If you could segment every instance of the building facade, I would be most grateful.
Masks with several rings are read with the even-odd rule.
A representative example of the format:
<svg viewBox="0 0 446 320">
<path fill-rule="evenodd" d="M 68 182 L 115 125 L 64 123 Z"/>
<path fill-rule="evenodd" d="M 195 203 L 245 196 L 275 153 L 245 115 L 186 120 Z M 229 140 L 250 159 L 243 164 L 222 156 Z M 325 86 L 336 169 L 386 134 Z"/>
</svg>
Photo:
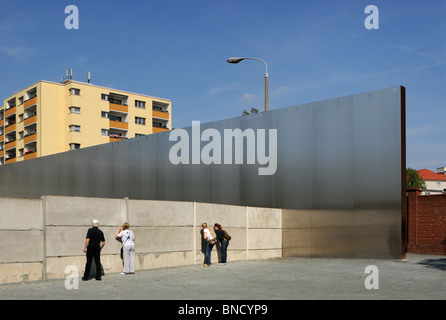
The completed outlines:
<svg viewBox="0 0 446 320">
<path fill-rule="evenodd" d="M 436 168 L 436 172 L 427 169 L 417 170 L 419 176 L 423 178 L 426 184 L 426 190 L 423 190 L 421 194 L 423 195 L 430 194 L 441 194 L 446 192 L 446 167 Z"/>
<path fill-rule="evenodd" d="M 0 108 L 0 165 L 11 163 L 72 150 L 170 130 L 172 126 L 172 113 L 170 100 L 108 88 L 72 80 L 68 80 L 62 83 L 40 81 L 5 99 L 3 104 Z"/>
</svg>

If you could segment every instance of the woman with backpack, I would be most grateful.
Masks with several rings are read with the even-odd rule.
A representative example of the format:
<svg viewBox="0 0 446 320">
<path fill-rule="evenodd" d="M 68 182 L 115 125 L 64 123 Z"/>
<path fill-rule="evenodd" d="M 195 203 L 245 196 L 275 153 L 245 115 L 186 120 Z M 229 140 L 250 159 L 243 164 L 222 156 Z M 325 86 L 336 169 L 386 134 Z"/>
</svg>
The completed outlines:
<svg viewBox="0 0 446 320">
<path fill-rule="evenodd" d="M 135 247 L 134 243 L 135 237 L 134 233 L 130 229 L 129 225 L 127 222 L 123 224 L 122 232 L 120 227 L 119 227 L 115 237 L 116 239 L 120 238 L 122 243 L 123 261 L 124 261 L 122 274 L 134 274 L 135 270 L 134 260 L 135 258 Z"/>
<path fill-rule="evenodd" d="M 214 228 L 216 235 L 217 240 L 220 242 L 221 252 L 221 260 L 219 264 L 220 265 L 225 265 L 227 261 L 227 248 L 229 244 L 229 241 L 231 238 L 228 233 L 224 230 L 220 224 L 216 223 L 215 222 L 214 227 Z"/>
</svg>

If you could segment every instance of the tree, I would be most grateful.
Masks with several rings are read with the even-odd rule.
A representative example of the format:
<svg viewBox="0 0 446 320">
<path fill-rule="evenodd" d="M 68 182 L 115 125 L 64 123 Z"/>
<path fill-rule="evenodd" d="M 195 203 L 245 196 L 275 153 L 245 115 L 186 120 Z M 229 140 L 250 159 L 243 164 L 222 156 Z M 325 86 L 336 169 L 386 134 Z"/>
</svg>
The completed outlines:
<svg viewBox="0 0 446 320">
<path fill-rule="evenodd" d="M 251 112 L 250 113 L 245 110 L 244 110 L 242 114 L 243 116 L 247 115 L 254 114 L 258 113 L 258 109 L 254 108 L 251 108 Z"/>
<path fill-rule="evenodd" d="M 427 188 L 424 179 L 418 174 L 417 170 L 414 169 L 409 167 L 410 168 L 406 168 L 406 189 L 416 188 L 424 190 Z"/>
</svg>

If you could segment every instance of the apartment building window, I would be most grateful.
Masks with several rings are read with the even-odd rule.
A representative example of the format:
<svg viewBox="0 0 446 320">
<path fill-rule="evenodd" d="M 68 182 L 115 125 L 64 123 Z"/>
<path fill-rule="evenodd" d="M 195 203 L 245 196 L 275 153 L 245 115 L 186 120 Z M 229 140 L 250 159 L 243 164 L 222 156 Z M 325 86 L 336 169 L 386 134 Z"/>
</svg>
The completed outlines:
<svg viewBox="0 0 446 320">
<path fill-rule="evenodd" d="M 169 105 L 170 104 L 157 101 L 153 101 L 152 106 L 152 110 L 162 112 L 168 113 L 169 111 Z"/>
<path fill-rule="evenodd" d="M 26 99 L 29 100 L 37 96 L 37 88 L 34 88 L 26 92 Z"/>
<path fill-rule="evenodd" d="M 101 111 L 101 117 L 104 118 L 109 118 L 108 112 L 104 111 Z"/>
<path fill-rule="evenodd" d="M 23 157 L 24 155 L 24 149 L 22 148 L 20 149 L 19 150 L 19 157 Z"/>
<path fill-rule="evenodd" d="M 140 117 L 135 117 L 135 124 L 145 125 L 145 120 L 147 119 Z"/>
<path fill-rule="evenodd" d="M 19 97 L 19 105 L 23 104 L 24 100 L 24 99 L 23 95 L 22 97 Z"/>
<path fill-rule="evenodd" d="M 76 143 L 70 143 L 70 150 L 75 150 L 80 149 L 80 144 Z"/>
<path fill-rule="evenodd" d="M 72 88 L 71 90 L 71 94 L 74 95 L 80 95 L 80 89 Z"/>
<path fill-rule="evenodd" d="M 72 106 L 71 108 L 70 106 L 70 113 L 73 113 L 80 114 L 80 107 L 76 107 Z"/>
<path fill-rule="evenodd" d="M 16 106 L 16 99 L 14 98 L 10 100 L 7 103 L 5 110 L 7 110 Z"/>
<path fill-rule="evenodd" d="M 73 132 L 80 132 L 80 126 L 78 125 L 70 125 L 70 131 Z"/>
<path fill-rule="evenodd" d="M 101 129 L 101 135 L 105 135 L 108 136 L 108 129 Z"/>
<path fill-rule="evenodd" d="M 135 133 L 135 137 L 139 137 L 144 136 L 146 135 L 144 134 Z"/>
<path fill-rule="evenodd" d="M 135 107 L 140 108 L 146 109 L 145 108 L 145 102 L 143 101 L 135 100 Z"/>
<path fill-rule="evenodd" d="M 123 120 L 121 116 L 113 115 L 109 115 L 109 117 L 110 121 L 114 121 L 123 122 Z"/>
<path fill-rule="evenodd" d="M 109 96 L 106 94 L 101 94 L 101 99 L 104 100 L 108 101 Z"/>
</svg>

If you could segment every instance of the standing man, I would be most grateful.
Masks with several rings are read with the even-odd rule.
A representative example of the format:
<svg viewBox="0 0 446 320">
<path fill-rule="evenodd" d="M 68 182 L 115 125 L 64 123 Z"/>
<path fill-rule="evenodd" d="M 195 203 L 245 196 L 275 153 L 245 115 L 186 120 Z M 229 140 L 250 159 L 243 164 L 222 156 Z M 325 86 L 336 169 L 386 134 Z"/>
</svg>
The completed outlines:
<svg viewBox="0 0 446 320">
<path fill-rule="evenodd" d="M 90 273 L 92 259 L 94 258 L 96 266 L 96 271 L 95 276 L 96 280 L 101 280 L 101 270 L 100 253 L 105 244 L 105 240 L 103 232 L 98 228 L 99 224 L 99 220 L 92 220 L 92 228 L 88 229 L 86 237 L 85 246 L 83 250 L 84 254 L 86 251 L 86 256 L 87 260 L 85 268 L 84 276 L 83 276 L 82 280 L 87 281 Z"/>
</svg>

